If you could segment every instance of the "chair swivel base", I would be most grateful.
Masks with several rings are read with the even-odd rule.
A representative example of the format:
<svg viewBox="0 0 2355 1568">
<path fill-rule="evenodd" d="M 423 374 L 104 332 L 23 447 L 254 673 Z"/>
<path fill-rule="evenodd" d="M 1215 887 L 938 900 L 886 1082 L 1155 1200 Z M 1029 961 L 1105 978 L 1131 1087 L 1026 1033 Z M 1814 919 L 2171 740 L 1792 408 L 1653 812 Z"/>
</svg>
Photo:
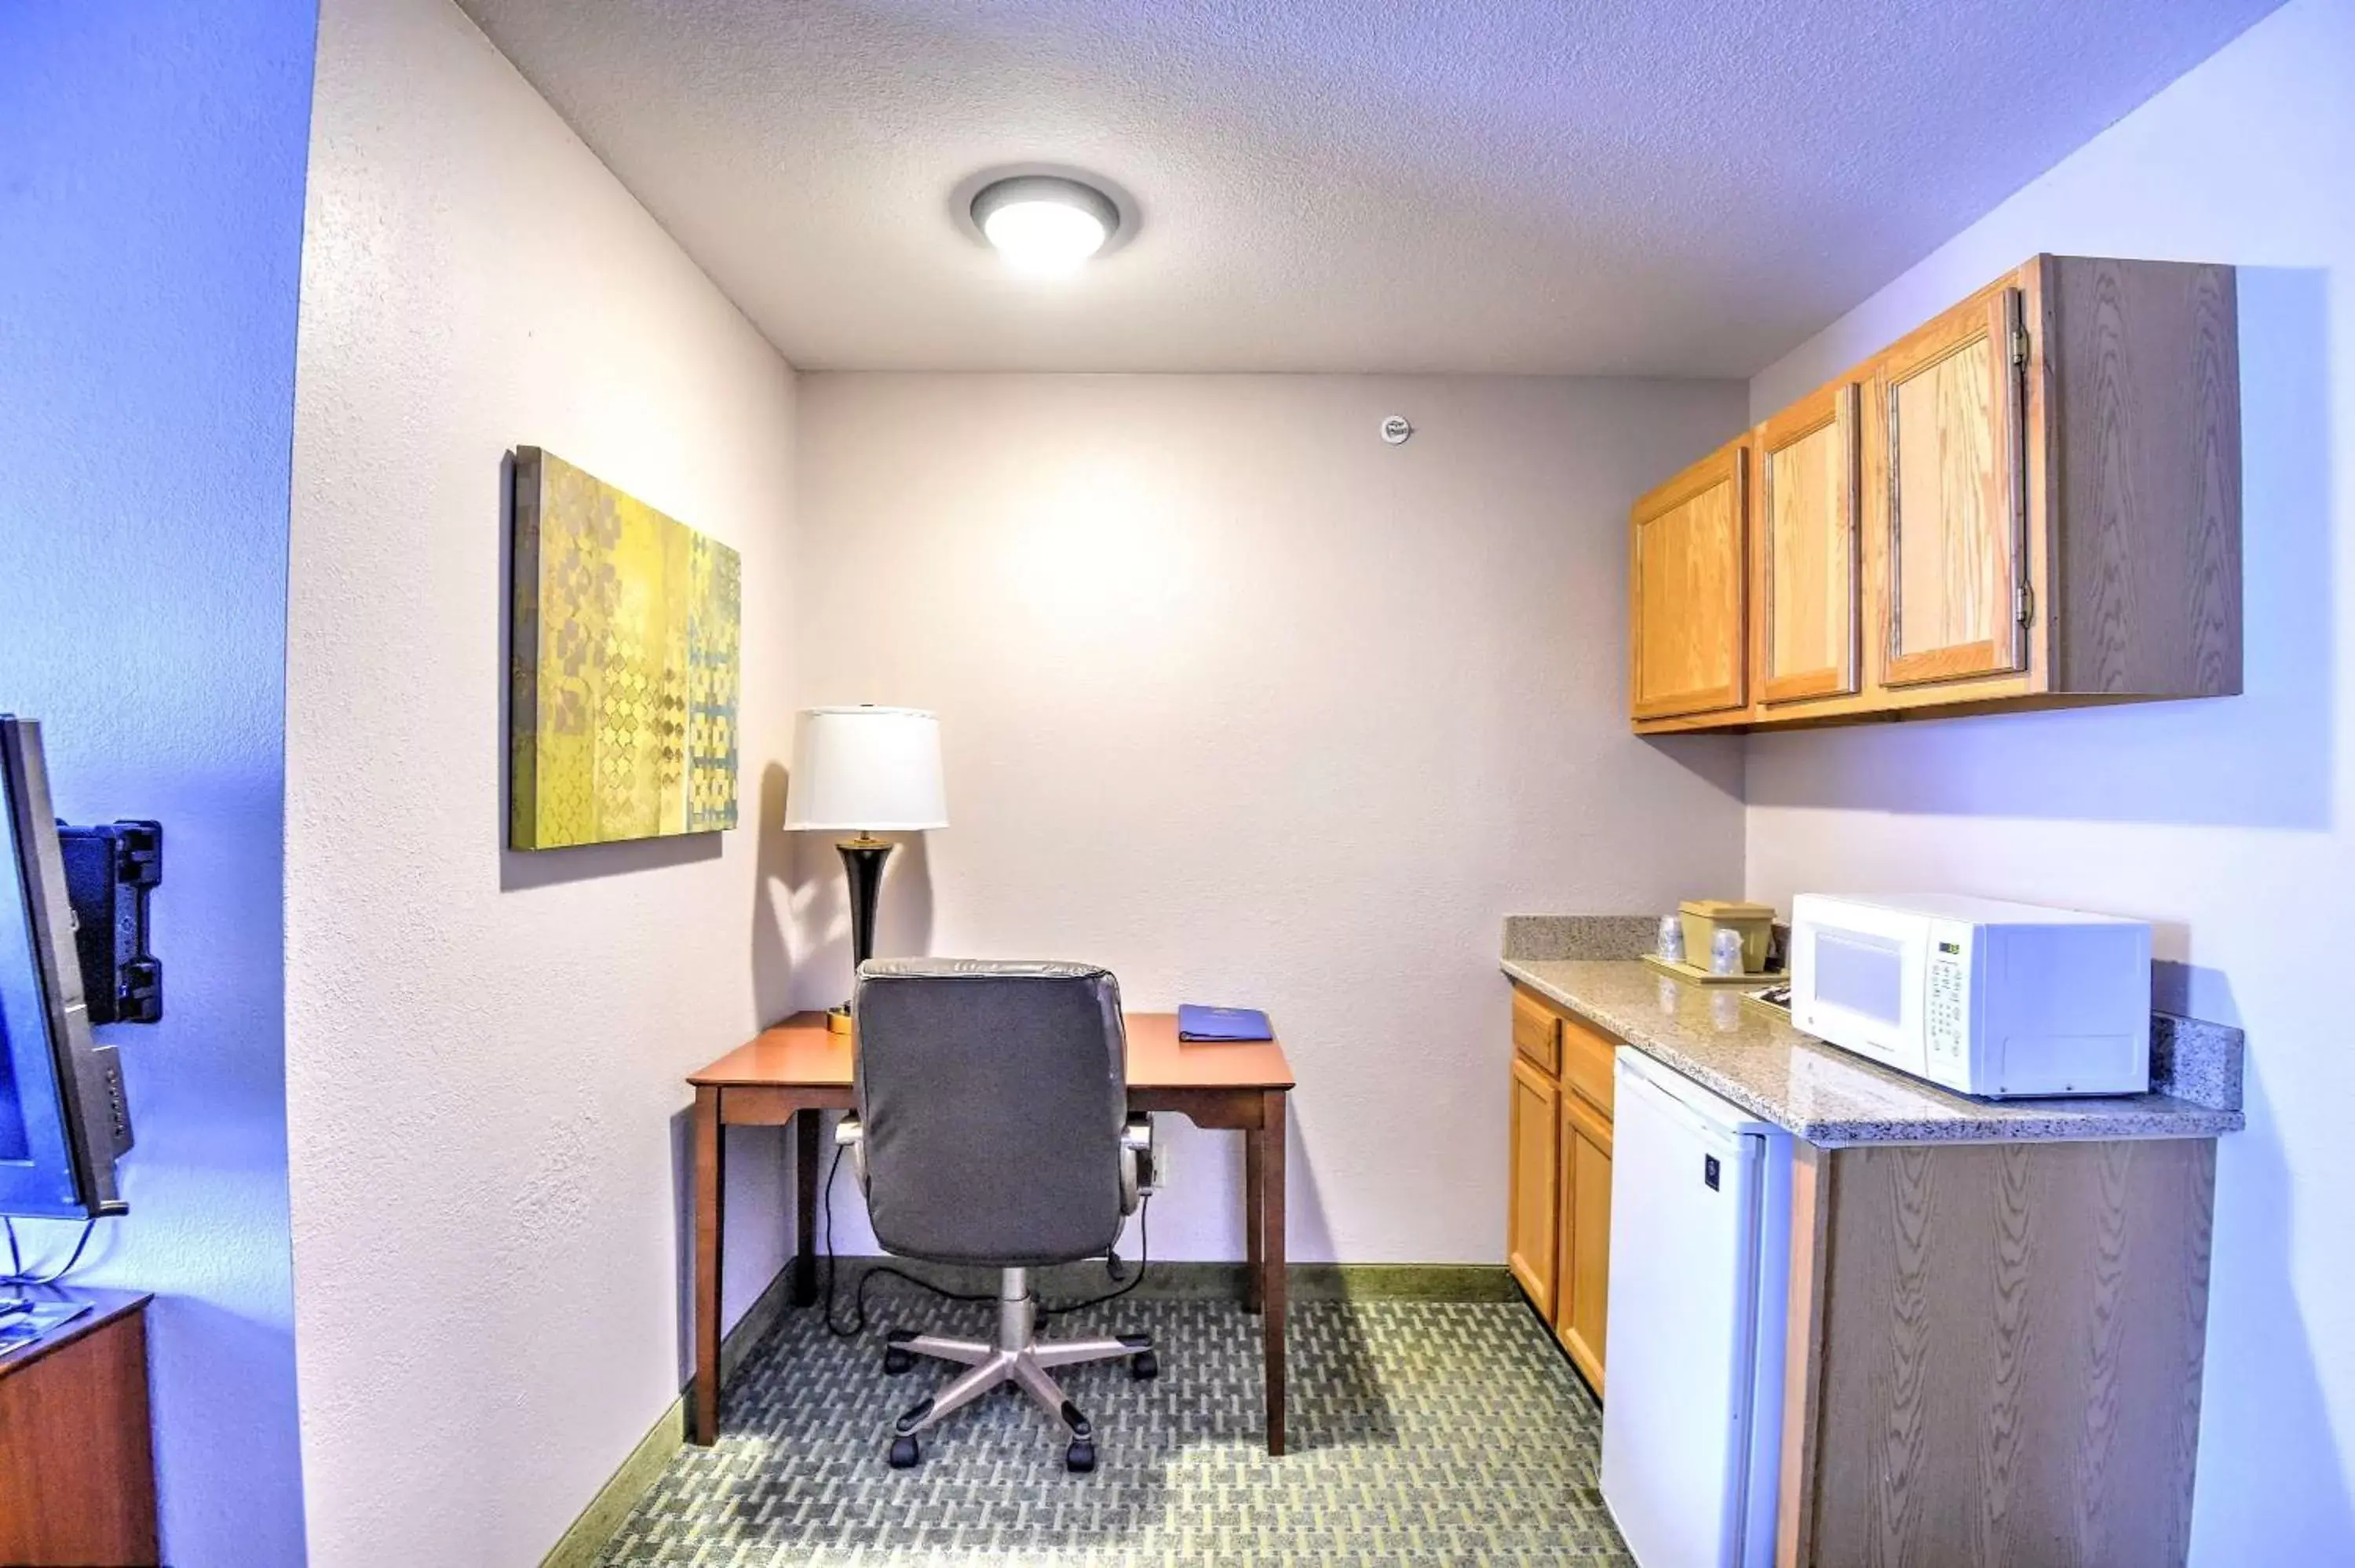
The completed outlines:
<svg viewBox="0 0 2355 1568">
<path fill-rule="evenodd" d="M 1158 1374 L 1149 1335 L 1130 1335 L 1042 1342 L 1035 1335 L 1036 1304 L 1029 1292 L 1027 1268 L 1002 1270 L 997 1338 L 995 1343 L 894 1330 L 887 1339 L 885 1372 L 905 1372 L 918 1355 L 964 1365 L 967 1370 L 935 1394 L 919 1402 L 897 1418 L 888 1459 L 894 1468 L 914 1467 L 922 1457 L 917 1436 L 1002 1384 L 1013 1383 L 1069 1432 L 1066 1467 L 1076 1474 L 1092 1471 L 1096 1464 L 1092 1424 L 1052 1379 L 1051 1368 L 1127 1357 L 1133 1375 L 1143 1380 Z"/>
</svg>

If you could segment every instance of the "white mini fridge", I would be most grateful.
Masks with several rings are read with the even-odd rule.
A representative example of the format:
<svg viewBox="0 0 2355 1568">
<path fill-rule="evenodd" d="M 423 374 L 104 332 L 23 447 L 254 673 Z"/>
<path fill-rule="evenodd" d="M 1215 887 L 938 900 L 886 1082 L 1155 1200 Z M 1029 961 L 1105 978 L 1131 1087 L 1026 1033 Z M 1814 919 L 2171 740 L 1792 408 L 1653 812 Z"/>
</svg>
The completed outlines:
<svg viewBox="0 0 2355 1568">
<path fill-rule="evenodd" d="M 1640 1568 L 1763 1568 L 1774 1563 L 1789 1261 L 1791 1136 L 1629 1047 L 1616 1052 L 1606 1385 L 1600 1486 L 1608 1507 Z"/>
</svg>

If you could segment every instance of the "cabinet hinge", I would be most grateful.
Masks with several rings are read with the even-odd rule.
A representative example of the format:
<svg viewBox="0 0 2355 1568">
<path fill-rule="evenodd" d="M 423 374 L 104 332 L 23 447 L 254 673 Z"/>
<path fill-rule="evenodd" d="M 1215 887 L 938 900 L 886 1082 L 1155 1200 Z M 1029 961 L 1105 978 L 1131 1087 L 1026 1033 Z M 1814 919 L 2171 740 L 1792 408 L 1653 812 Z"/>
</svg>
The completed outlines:
<svg viewBox="0 0 2355 1568">
<path fill-rule="evenodd" d="M 2011 329 L 2009 347 L 2011 362 L 2015 366 L 2024 366 L 2029 363 L 2030 346 L 2029 334 L 2025 328 L 2016 326 Z"/>
<path fill-rule="evenodd" d="M 2032 585 L 2023 582 L 2018 586 L 2016 593 L 2016 612 L 2019 624 L 2026 628 L 2033 624 L 2035 613 L 2035 596 Z"/>
</svg>

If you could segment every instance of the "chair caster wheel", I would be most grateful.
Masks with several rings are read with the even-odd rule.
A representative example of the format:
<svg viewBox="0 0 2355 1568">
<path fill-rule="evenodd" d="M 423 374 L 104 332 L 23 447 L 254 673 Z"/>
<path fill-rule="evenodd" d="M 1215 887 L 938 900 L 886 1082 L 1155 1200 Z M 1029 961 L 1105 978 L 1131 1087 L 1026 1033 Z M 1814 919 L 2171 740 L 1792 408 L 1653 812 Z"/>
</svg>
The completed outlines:
<svg viewBox="0 0 2355 1568">
<path fill-rule="evenodd" d="M 912 1369 L 914 1362 L 913 1355 L 909 1351 L 897 1346 L 889 1346 L 886 1350 L 883 1361 L 883 1371 L 886 1375 L 896 1376 L 903 1374 Z"/>
<path fill-rule="evenodd" d="M 1155 1351 L 1146 1351 L 1130 1358 L 1130 1370 L 1133 1380 L 1148 1381 L 1157 1378 L 1158 1372 L 1157 1356 Z"/>
<path fill-rule="evenodd" d="M 921 1457 L 917 1439 L 911 1436 L 900 1436 L 893 1440 L 889 1452 L 889 1464 L 894 1469 L 908 1469 L 917 1467 Z"/>
<path fill-rule="evenodd" d="M 1069 1446 L 1066 1456 L 1067 1471 L 1076 1474 L 1091 1473 L 1094 1470 L 1096 1463 L 1095 1447 L 1092 1440 L 1074 1439 Z"/>
</svg>

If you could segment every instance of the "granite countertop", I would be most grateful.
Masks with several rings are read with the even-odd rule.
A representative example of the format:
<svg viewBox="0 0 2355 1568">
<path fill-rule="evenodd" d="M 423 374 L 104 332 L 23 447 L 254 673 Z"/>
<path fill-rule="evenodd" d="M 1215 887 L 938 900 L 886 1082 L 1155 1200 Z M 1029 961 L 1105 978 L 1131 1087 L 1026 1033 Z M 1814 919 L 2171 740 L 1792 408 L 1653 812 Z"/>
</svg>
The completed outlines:
<svg viewBox="0 0 2355 1568">
<path fill-rule="evenodd" d="M 1959 1096 L 1830 1046 L 1742 1004 L 1736 987 L 1706 987 L 1678 980 L 1627 958 L 1506 958 L 1503 972 L 1743 1108 L 1822 1147 L 1859 1144 L 2211 1137 L 2242 1128 L 2239 1093 L 2241 1043 L 2238 1030 L 2160 1015 L 2154 1020 L 2155 1084 L 2182 1091 L 2123 1097 L 1985 1100 Z"/>
</svg>

